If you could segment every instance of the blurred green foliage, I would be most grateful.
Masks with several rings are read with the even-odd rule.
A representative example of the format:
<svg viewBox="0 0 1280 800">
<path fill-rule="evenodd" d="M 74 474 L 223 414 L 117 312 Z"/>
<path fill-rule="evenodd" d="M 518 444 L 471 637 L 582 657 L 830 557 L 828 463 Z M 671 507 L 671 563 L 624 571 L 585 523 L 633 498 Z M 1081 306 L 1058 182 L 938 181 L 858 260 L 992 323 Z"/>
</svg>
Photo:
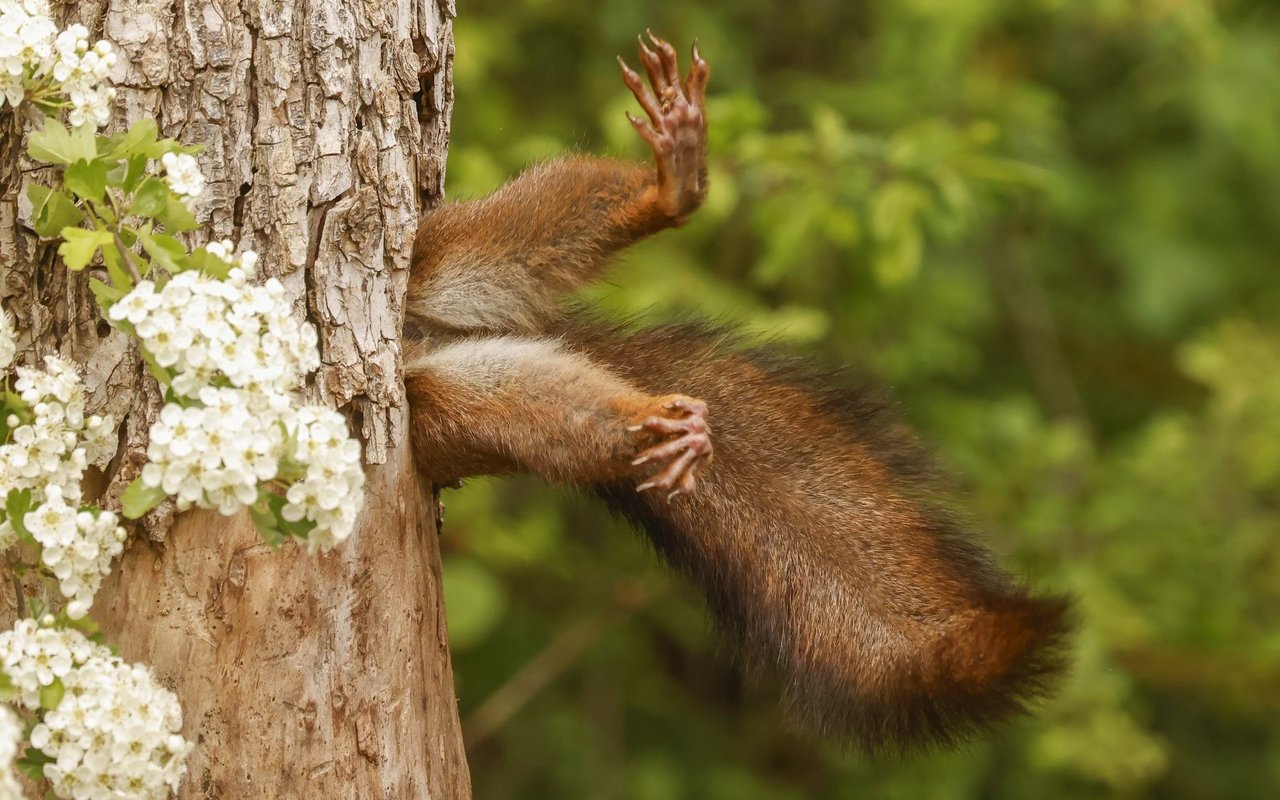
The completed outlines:
<svg viewBox="0 0 1280 800">
<path fill-rule="evenodd" d="M 789 800 L 793 798 L 1274 798 L 1280 790 L 1280 132 L 1280 5 L 1262 0 L 734 0 L 658 3 L 640 0 L 471 0 L 457 19 L 456 108 L 447 187 L 454 198 L 484 194 L 530 162 L 570 149 L 646 157 L 622 113 L 632 105 L 612 62 L 647 25 L 682 44 L 697 35 L 711 66 L 712 197 L 691 224 L 634 250 L 587 299 L 615 313 L 708 314 L 787 341 L 891 385 L 908 415 L 955 474 L 966 506 L 1008 564 L 1041 585 L 1075 593 L 1082 622 L 1071 677 L 1036 714 L 958 752 L 872 762 L 788 731 L 768 689 L 745 683 L 725 660 L 692 589 L 660 567 L 642 542 L 589 503 L 529 481 L 478 481 L 447 495 L 446 586 L 462 714 L 474 741 L 469 753 L 478 798 Z"/>
</svg>

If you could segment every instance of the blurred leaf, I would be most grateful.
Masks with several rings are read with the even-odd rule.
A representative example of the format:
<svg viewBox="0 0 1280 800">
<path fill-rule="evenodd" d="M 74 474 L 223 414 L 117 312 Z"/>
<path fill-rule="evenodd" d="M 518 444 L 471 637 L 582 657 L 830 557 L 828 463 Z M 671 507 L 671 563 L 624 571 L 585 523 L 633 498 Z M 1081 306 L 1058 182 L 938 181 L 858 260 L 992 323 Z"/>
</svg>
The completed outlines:
<svg viewBox="0 0 1280 800">
<path fill-rule="evenodd" d="M 446 560 L 444 568 L 444 582 L 447 606 L 449 610 L 450 644 L 454 649 L 465 650 L 485 639 L 491 632 L 502 616 L 506 603 L 505 592 L 500 582 L 481 565 L 459 558 Z"/>
</svg>

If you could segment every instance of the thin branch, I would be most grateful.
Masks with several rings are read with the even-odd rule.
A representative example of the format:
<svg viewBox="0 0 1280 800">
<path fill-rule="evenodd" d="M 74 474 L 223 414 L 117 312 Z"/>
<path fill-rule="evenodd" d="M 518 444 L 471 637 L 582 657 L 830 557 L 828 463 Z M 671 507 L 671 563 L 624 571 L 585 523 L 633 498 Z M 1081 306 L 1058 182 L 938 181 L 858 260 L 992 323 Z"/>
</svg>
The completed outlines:
<svg viewBox="0 0 1280 800">
<path fill-rule="evenodd" d="M 126 246 L 117 232 L 113 229 L 112 234 L 116 246 L 123 258 L 124 262 L 135 285 L 142 280 L 141 276 L 133 260 L 131 251 Z"/>
<path fill-rule="evenodd" d="M 9 568 L 10 576 L 15 594 L 15 601 L 18 619 L 26 618 L 27 614 L 27 607 L 22 585 L 12 562 L 9 562 Z"/>
<path fill-rule="evenodd" d="M 1003 296 L 1015 330 L 1024 361 L 1043 403 L 1054 415 L 1070 419 L 1078 423 L 1088 438 L 1092 438 L 1093 427 L 1087 408 L 1064 349 L 1048 295 L 1037 277 L 1026 265 L 1009 240 L 1018 236 L 1015 231 L 1005 229 L 997 233 L 1001 245 L 992 259 L 997 288 Z"/>
<path fill-rule="evenodd" d="M 567 670 L 605 634 L 614 629 L 649 602 L 650 597 L 644 596 L 626 606 L 598 612 L 582 619 L 560 633 L 550 644 L 486 699 L 463 723 L 465 747 L 472 748 L 487 739 L 499 730 L 534 697 Z"/>
</svg>

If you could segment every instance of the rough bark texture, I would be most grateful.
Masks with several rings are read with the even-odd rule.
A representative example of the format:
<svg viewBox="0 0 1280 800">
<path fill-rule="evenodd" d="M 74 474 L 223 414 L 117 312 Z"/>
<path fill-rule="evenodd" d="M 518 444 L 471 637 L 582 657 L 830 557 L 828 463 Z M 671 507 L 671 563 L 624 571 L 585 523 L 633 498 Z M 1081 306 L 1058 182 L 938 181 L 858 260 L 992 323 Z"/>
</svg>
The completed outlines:
<svg viewBox="0 0 1280 800">
<path fill-rule="evenodd" d="M 59 7 L 62 21 L 79 20 L 116 45 L 122 60 L 113 77 L 119 88 L 113 130 L 149 114 L 167 135 L 206 146 L 199 159 L 210 182 L 197 214 L 209 226 L 196 237 L 232 238 L 261 252 L 260 272 L 278 277 L 320 329 L 323 364 L 310 393 L 348 412 L 365 443 L 368 483 L 364 516 L 354 537 L 328 556 L 311 557 L 290 544 L 275 553 L 263 545 L 245 516 L 226 519 L 212 513 L 153 513 L 98 596 L 94 614 L 126 658 L 149 663 L 183 701 L 186 737 L 197 742 L 182 798 L 457 798 L 470 796 L 449 662 L 433 510 L 421 496 L 405 441 L 406 409 L 400 375 L 401 304 L 414 228 L 421 207 L 440 195 L 451 103 L 453 0 L 240 0 L 88 0 Z M 40 177 L 23 158 L 19 121 L 6 111 L 0 121 L 0 298 L 28 336 L 28 358 L 56 351 L 88 365 L 91 410 L 125 420 L 120 456 L 108 471 L 109 497 L 137 474 L 159 397 L 128 341 L 97 319 L 83 278 L 53 266 L 53 253 L 26 229 L 25 183 Z"/>
</svg>

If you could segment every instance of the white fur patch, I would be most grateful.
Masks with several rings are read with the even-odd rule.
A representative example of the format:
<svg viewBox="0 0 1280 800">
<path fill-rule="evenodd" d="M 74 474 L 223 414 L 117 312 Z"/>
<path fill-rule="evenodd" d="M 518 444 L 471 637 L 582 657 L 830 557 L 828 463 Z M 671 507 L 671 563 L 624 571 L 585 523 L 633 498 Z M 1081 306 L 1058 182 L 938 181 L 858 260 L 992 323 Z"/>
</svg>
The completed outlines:
<svg viewBox="0 0 1280 800">
<path fill-rule="evenodd" d="M 555 341 L 514 336 L 491 337 L 463 339 L 432 348 L 415 356 L 407 365 L 409 373 L 422 368 L 440 370 L 464 379 L 467 383 L 483 389 L 491 389 L 500 384 L 504 379 L 530 365 L 541 363 L 553 364 L 558 361 L 577 358 L 572 354 L 564 352 Z"/>
<path fill-rule="evenodd" d="M 454 330 L 503 329 L 531 331 L 536 329 L 540 317 L 532 301 L 539 295 L 538 287 L 512 270 L 500 271 L 455 265 L 449 269 L 433 275 L 428 283 L 408 301 L 408 313 L 422 324 Z"/>
<path fill-rule="evenodd" d="M 406 363 L 406 372 L 433 371 L 480 391 L 494 391 L 516 379 L 531 393 L 543 390 L 556 390 L 575 397 L 603 397 L 634 393 L 635 389 L 622 379 L 584 356 L 564 348 L 558 340 L 512 335 L 453 340 L 413 352 Z"/>
</svg>

